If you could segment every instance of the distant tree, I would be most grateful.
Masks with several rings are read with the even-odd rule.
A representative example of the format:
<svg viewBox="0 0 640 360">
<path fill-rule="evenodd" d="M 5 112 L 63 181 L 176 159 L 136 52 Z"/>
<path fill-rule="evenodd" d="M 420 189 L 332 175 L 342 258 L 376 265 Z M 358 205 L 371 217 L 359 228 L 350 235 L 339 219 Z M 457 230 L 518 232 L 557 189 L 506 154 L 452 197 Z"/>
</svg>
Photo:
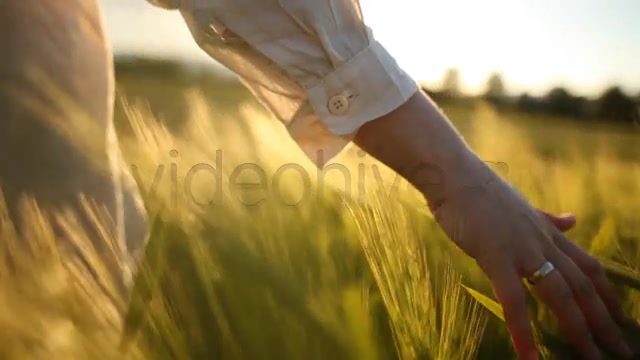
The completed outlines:
<svg viewBox="0 0 640 360">
<path fill-rule="evenodd" d="M 442 90 L 448 95 L 452 97 L 458 97 L 460 94 L 460 74 L 458 70 L 454 68 L 451 68 L 446 71 L 443 78 L 442 83 Z"/>
<path fill-rule="evenodd" d="M 637 125 L 640 125 L 640 94 L 639 92 L 635 98 L 636 107 L 634 123 Z"/>
<path fill-rule="evenodd" d="M 502 77 L 499 73 L 494 73 L 490 75 L 487 81 L 486 86 L 484 97 L 489 101 L 496 105 L 502 103 L 505 97 L 505 86 Z"/>
<path fill-rule="evenodd" d="M 605 91 L 598 100 L 597 113 L 598 116 L 604 119 L 619 122 L 634 122 L 638 115 L 638 106 L 634 100 L 629 97 L 617 86 L 613 86 Z"/>
<path fill-rule="evenodd" d="M 487 81 L 486 90 L 486 95 L 493 97 L 505 97 L 505 87 L 504 82 L 502 76 L 498 73 L 492 73 Z"/>
<path fill-rule="evenodd" d="M 446 96 L 442 90 L 436 90 L 432 88 L 423 85 L 422 87 L 421 85 L 421 90 L 425 93 L 432 99 L 437 102 L 443 101 L 447 101 Z"/>
<path fill-rule="evenodd" d="M 640 125 L 640 93 L 638 93 L 635 100 L 636 104 L 636 108 L 635 119 L 634 123 L 638 125 Z"/>
<path fill-rule="evenodd" d="M 521 111 L 534 113 L 532 112 L 538 112 L 542 111 L 542 104 L 541 100 L 532 96 L 527 93 L 522 93 L 518 98 L 516 102 L 516 107 Z"/>
<path fill-rule="evenodd" d="M 564 116 L 581 117 L 585 115 L 587 100 L 582 97 L 577 97 L 573 95 L 566 89 L 562 87 L 555 87 L 544 98 L 546 108 L 551 113 L 557 115 Z"/>
<path fill-rule="evenodd" d="M 133 56 L 119 56 L 115 58 L 115 69 L 116 73 L 134 73 L 140 75 L 164 74 L 162 76 L 173 77 L 183 77 L 187 75 L 186 69 L 185 65 L 177 61 L 166 59 L 161 59 Z"/>
</svg>

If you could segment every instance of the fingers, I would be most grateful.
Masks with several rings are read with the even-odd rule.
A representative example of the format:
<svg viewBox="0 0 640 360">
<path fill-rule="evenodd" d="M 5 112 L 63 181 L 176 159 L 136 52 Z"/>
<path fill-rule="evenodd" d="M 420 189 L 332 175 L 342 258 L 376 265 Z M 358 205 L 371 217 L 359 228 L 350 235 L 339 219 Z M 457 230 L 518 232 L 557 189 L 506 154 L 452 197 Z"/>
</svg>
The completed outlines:
<svg viewBox="0 0 640 360">
<path fill-rule="evenodd" d="M 554 238 L 557 247 L 569 257 L 582 271 L 586 276 L 590 278 L 594 285 L 597 293 L 600 297 L 615 320 L 619 323 L 624 323 L 626 318 L 615 292 L 604 271 L 600 263 L 594 258 L 576 244 L 564 236 L 560 234 Z"/>
<path fill-rule="evenodd" d="M 542 210 L 537 211 L 552 224 L 557 229 L 562 232 L 566 232 L 574 227 L 576 223 L 576 217 L 572 214 L 568 214 L 554 215 Z"/>
<path fill-rule="evenodd" d="M 559 269 L 557 269 L 539 281 L 537 285 L 534 287 L 534 291 L 541 300 L 546 303 L 558 319 L 560 327 L 569 340 L 582 355 L 586 359 L 603 359 L 602 354 L 598 348 L 592 335 L 589 329 L 588 323 L 583 314 L 579 305 L 576 303 L 573 291 L 569 285 L 565 280 Z"/>
<path fill-rule="evenodd" d="M 492 274 L 491 278 L 495 294 L 498 300 L 502 305 L 506 322 L 517 354 L 520 359 L 527 360 L 538 360 L 538 355 L 536 345 L 529 317 L 526 298 L 526 291 L 522 284 L 520 277 L 514 272 L 505 271 Z"/>
<path fill-rule="evenodd" d="M 592 333 L 595 337 L 606 348 L 627 358 L 633 355 L 625 340 L 618 326 L 610 314 L 607 308 L 598 294 L 591 279 L 585 275 L 579 267 L 574 262 L 558 249 L 552 249 L 546 257 L 556 266 L 562 277 L 572 290 L 574 300 L 577 304 Z"/>
</svg>

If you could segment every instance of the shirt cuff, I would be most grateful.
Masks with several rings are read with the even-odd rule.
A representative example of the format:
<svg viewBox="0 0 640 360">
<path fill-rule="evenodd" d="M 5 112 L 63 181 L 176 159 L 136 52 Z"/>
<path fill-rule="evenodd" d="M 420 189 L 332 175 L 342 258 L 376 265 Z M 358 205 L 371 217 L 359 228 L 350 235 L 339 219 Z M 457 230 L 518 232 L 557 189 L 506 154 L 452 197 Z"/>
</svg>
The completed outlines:
<svg viewBox="0 0 640 360">
<path fill-rule="evenodd" d="M 347 62 L 343 64 L 316 84 L 305 89 L 310 103 L 319 118 L 334 135 L 350 135 L 367 122 L 381 117 L 391 112 L 403 104 L 418 91 L 418 86 L 414 80 L 400 68 L 395 60 L 378 41 L 372 40 L 370 45 Z"/>
</svg>

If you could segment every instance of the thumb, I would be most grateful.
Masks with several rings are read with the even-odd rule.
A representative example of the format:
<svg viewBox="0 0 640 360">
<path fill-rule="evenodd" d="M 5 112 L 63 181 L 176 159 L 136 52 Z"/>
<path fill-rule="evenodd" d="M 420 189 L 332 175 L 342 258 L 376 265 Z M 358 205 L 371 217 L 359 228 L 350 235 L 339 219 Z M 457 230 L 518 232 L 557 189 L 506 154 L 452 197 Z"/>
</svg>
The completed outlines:
<svg viewBox="0 0 640 360">
<path fill-rule="evenodd" d="M 540 214 L 554 225 L 559 231 L 565 232 L 575 227 L 577 221 L 575 215 L 571 213 L 566 213 L 558 215 L 554 215 L 542 210 L 538 210 Z"/>
</svg>

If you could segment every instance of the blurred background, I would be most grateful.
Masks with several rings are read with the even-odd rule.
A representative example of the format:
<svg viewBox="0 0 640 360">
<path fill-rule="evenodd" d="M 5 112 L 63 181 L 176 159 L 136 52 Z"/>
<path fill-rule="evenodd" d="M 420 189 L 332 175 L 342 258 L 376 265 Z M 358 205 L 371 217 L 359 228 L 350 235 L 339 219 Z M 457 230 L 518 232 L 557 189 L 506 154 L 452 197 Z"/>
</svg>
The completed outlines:
<svg viewBox="0 0 640 360">
<path fill-rule="evenodd" d="M 192 252 L 186 259 L 200 267 L 220 269 L 221 275 L 204 274 L 198 283 L 187 282 L 168 287 L 196 295 L 190 300 L 166 289 L 157 291 L 156 298 L 174 301 L 180 318 L 168 321 L 167 333 L 153 335 L 151 319 L 142 327 L 148 355 L 166 349 L 193 357 L 206 352 L 233 359 L 234 351 L 257 358 L 443 359 L 506 359 L 514 356 L 487 280 L 475 264 L 447 241 L 414 191 L 383 166 L 355 151 L 348 151 L 336 159 L 350 170 L 345 180 L 339 171 L 327 171 L 328 190 L 313 182 L 314 191 L 327 197 L 305 197 L 306 186 L 296 174 L 288 174 L 279 185 L 292 208 L 275 200 L 276 180 L 266 193 L 244 190 L 242 200 L 256 205 L 235 213 L 238 193 L 228 191 L 223 206 L 203 208 L 220 230 L 203 234 L 201 242 L 217 256 L 202 258 L 198 236 L 190 235 L 188 245 L 177 240 L 164 240 Z M 640 2 L 635 0 L 501 0 L 467 1 L 361 0 L 365 19 L 378 39 L 438 103 L 477 153 L 526 195 L 535 206 L 554 212 L 572 211 L 579 223 L 568 235 L 608 265 L 628 315 L 640 319 L 640 297 L 636 290 L 640 281 L 640 187 Z M 146 188 L 156 183 L 153 170 L 157 164 L 177 163 L 179 182 L 189 167 L 203 160 L 218 165 L 212 154 L 222 149 L 227 173 L 241 162 L 258 163 L 270 175 L 284 163 L 301 164 L 315 180 L 317 170 L 300 152 L 277 121 L 264 112 L 232 75 L 205 55 L 195 44 L 178 13 L 150 7 L 144 0 L 104 0 L 104 10 L 115 53 L 119 100 L 116 119 L 126 153 L 134 164 L 148 164 L 139 181 Z M 573 354 L 550 334 L 558 334 L 551 316 L 543 307 L 533 305 L 543 359 L 570 359 Z M 138 305 L 130 313 L 143 312 L 156 321 L 168 318 L 165 311 Z M 202 178 L 197 199 L 211 199 L 212 179 Z M 211 326 L 224 339 L 211 343 L 197 337 Z M 187 277 L 192 272 L 183 259 L 166 260 Z M 214 286 L 217 295 L 207 300 L 198 291 Z M 159 123 L 170 135 L 155 135 Z M 157 182 L 170 194 L 167 178 Z M 152 241 L 159 244 L 162 231 L 156 231 Z M 364 187 L 367 195 L 348 197 Z M 140 157 L 152 147 L 156 155 Z M 153 279 L 168 272 L 153 270 Z M 169 155 L 172 148 L 179 150 L 179 157 Z M 210 241 L 218 238 L 233 239 L 229 242 Z"/>
<path fill-rule="evenodd" d="M 583 119 L 604 118 L 613 121 L 630 124 L 638 121 L 637 105 L 640 100 L 640 72 L 636 61 L 640 58 L 640 28 L 637 17 L 640 12 L 640 3 L 632 0 L 619 0 L 604 2 L 596 0 L 523 1 L 490 0 L 481 2 L 461 1 L 434 2 L 361 0 L 365 18 L 377 37 L 397 59 L 401 66 L 428 89 L 435 92 L 443 91 L 452 96 L 485 96 L 494 102 L 528 112 L 537 112 Z M 107 25 L 120 65 L 134 66 L 134 62 L 154 59 L 160 64 L 175 66 L 174 71 L 180 68 L 215 72 L 222 76 L 227 74 L 201 51 L 192 40 L 178 13 L 154 8 L 142 1 L 110 0 L 104 2 Z"/>
<path fill-rule="evenodd" d="M 123 348 L 130 359 L 277 359 L 450 360 L 515 358 L 499 304 L 483 271 L 445 237 L 415 190 L 383 166 L 353 147 L 346 150 L 326 170 L 318 170 L 289 138 L 283 126 L 259 106 L 235 77 L 206 56 L 195 44 L 178 13 L 154 8 L 143 0 L 101 0 L 108 30 L 115 51 L 117 90 L 115 121 L 123 152 L 141 191 L 151 218 L 151 235 L 130 299 L 116 299 L 125 316 L 123 337 L 118 314 L 108 314 L 97 303 L 102 293 L 89 278 L 62 261 L 55 249 L 55 239 L 39 211 L 32 210 L 28 222 L 38 243 L 21 252 L 0 207 L 1 258 L 11 259 L 0 265 L 0 358 L 121 359 Z M 553 213 L 572 211 L 579 221 L 567 235 L 604 263 L 628 317 L 640 321 L 640 17 L 640 0 L 495 0 L 473 1 L 362 0 L 363 14 L 379 40 L 438 103 L 478 155 L 516 186 L 535 206 Z M 552 314 L 532 297 L 528 300 L 542 359 L 575 359 L 577 355 L 563 342 Z M 87 258 L 100 281 L 108 285 L 99 254 Z M 640 344 L 640 329 L 624 328 L 631 344 Z M 73 236 L 80 245 L 92 242 L 81 231 Z M 6 276 L 17 263 L 20 276 Z"/>
</svg>

